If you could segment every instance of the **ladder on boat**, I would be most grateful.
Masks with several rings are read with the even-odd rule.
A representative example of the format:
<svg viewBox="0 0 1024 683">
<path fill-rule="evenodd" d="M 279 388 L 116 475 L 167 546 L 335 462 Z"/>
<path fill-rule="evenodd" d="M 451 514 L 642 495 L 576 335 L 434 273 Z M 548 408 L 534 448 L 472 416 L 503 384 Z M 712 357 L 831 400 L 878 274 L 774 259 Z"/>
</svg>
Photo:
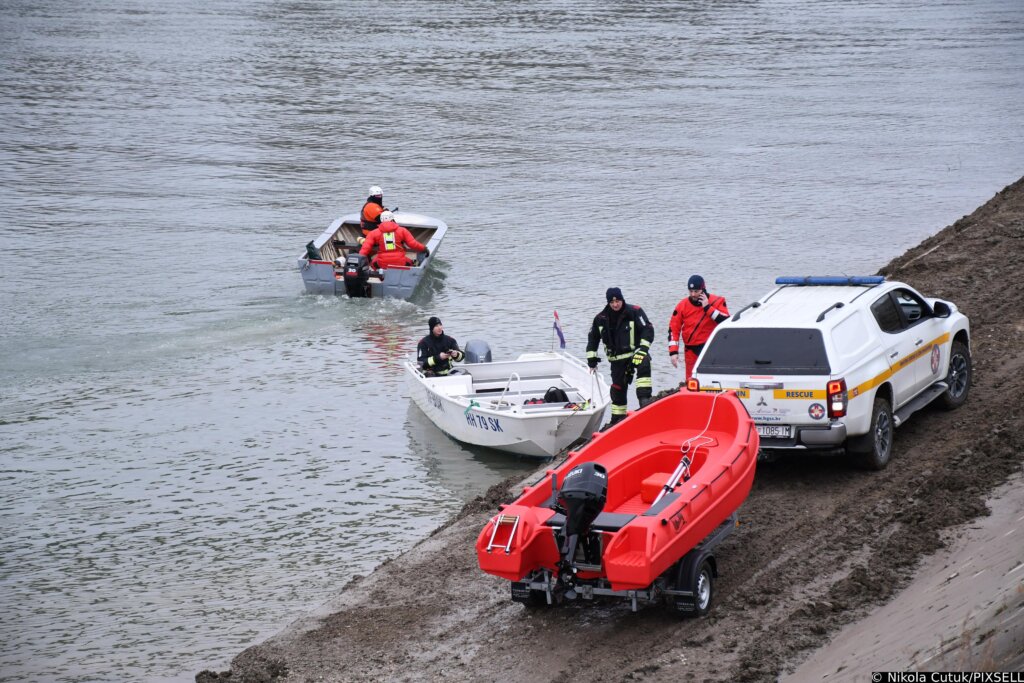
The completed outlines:
<svg viewBox="0 0 1024 683">
<path fill-rule="evenodd" d="M 492 533 L 488 544 L 485 550 L 489 553 L 496 548 L 502 548 L 506 554 L 510 553 L 512 543 L 520 519 L 518 515 L 511 515 L 499 514 L 494 521 Z M 499 538 L 499 530 L 503 532 Z M 504 534 L 507 529 L 507 536 Z"/>
</svg>

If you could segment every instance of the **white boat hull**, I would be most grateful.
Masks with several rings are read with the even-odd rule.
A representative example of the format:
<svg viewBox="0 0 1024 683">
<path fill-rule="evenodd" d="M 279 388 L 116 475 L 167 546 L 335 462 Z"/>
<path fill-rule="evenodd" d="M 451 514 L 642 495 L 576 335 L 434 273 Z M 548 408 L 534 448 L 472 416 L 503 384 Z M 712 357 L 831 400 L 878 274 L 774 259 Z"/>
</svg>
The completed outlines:
<svg viewBox="0 0 1024 683">
<path fill-rule="evenodd" d="M 458 441 L 529 456 L 550 457 L 565 449 L 582 436 L 588 435 L 599 428 L 610 400 L 607 384 L 598 374 L 591 374 L 585 364 L 569 354 L 555 353 L 524 354 L 514 361 L 468 364 L 460 367 L 459 374 L 441 377 L 425 377 L 411 359 L 405 363 L 410 393 L 415 403 L 439 429 Z M 524 404 L 528 399 L 541 397 L 552 386 L 566 390 L 570 404 Z"/>
</svg>

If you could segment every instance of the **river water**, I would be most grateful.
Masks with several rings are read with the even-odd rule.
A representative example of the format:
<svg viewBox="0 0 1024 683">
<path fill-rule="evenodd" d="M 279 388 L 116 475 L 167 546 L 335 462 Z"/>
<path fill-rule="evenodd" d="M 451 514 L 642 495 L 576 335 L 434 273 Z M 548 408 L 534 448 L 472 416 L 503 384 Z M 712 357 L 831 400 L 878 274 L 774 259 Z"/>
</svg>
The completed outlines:
<svg viewBox="0 0 1024 683">
<path fill-rule="evenodd" d="M 0 587 L 0 680 L 188 680 L 201 668 L 225 668 L 233 655 L 329 600 L 347 581 L 415 543 L 486 486 L 532 465 L 505 455 L 467 450 L 440 434 L 410 403 L 399 363 L 437 314 L 456 338 L 489 340 L 496 357 L 550 348 L 552 311 L 558 309 L 572 351 L 582 354 L 589 322 L 614 284 L 656 322 L 655 389 L 677 382 L 664 352 L 667 318 L 693 271 L 738 308 L 769 289 L 775 274 L 867 273 L 988 199 L 1024 170 L 1024 6 L 1017 0 L 798 3 L 792 0 L 617 3 L 366 2 L 6 0 L 0 3 Z M 305 244 L 336 216 L 357 210 L 370 183 L 384 186 L 386 204 L 443 218 L 452 226 L 426 288 L 412 302 L 353 301 L 304 295 L 295 262 Z"/>
</svg>

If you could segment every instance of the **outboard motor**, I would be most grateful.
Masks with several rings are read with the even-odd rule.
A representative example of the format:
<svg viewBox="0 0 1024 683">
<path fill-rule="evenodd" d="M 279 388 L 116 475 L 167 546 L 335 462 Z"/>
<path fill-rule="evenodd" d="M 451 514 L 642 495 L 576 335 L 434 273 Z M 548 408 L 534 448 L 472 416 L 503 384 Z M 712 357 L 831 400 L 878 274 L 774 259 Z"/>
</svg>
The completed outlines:
<svg viewBox="0 0 1024 683">
<path fill-rule="evenodd" d="M 468 341 L 465 346 L 464 353 L 466 363 L 488 363 L 492 361 L 492 356 L 490 348 L 486 341 L 474 339 Z"/>
<path fill-rule="evenodd" d="M 344 283 L 348 297 L 370 297 L 370 287 L 368 283 L 370 272 L 369 260 L 366 256 L 356 253 L 350 253 L 345 261 L 344 274 Z"/>
<path fill-rule="evenodd" d="M 559 576 L 571 591 L 574 580 L 573 562 L 578 544 L 582 541 L 582 546 L 587 562 L 593 564 L 600 563 L 599 548 L 592 548 L 589 539 L 590 526 L 604 508 L 607 495 L 607 471 L 602 465 L 588 461 L 575 467 L 566 475 L 558 495 L 558 503 L 565 511 L 566 520 L 563 529 L 563 539 L 560 549 Z M 574 594 L 567 593 L 566 597 L 573 598 Z"/>
</svg>

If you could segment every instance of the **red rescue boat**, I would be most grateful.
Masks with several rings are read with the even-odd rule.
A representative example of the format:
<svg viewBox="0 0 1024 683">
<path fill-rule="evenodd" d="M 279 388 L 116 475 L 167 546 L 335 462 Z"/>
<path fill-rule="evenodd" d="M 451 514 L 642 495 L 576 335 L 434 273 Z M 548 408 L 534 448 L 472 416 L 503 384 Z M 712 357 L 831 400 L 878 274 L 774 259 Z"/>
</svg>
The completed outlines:
<svg viewBox="0 0 1024 683">
<path fill-rule="evenodd" d="M 531 605 L 553 605 L 567 598 L 615 595 L 631 598 L 634 611 L 639 600 L 654 602 L 664 600 L 685 614 L 704 614 L 708 608 L 717 564 L 712 550 L 735 527 L 735 512 L 750 493 L 760 438 L 741 401 L 731 392 L 715 394 L 682 390 L 644 408 L 574 452 L 490 520 L 477 538 L 476 549 L 481 570 L 512 581 L 512 599 Z"/>
</svg>

